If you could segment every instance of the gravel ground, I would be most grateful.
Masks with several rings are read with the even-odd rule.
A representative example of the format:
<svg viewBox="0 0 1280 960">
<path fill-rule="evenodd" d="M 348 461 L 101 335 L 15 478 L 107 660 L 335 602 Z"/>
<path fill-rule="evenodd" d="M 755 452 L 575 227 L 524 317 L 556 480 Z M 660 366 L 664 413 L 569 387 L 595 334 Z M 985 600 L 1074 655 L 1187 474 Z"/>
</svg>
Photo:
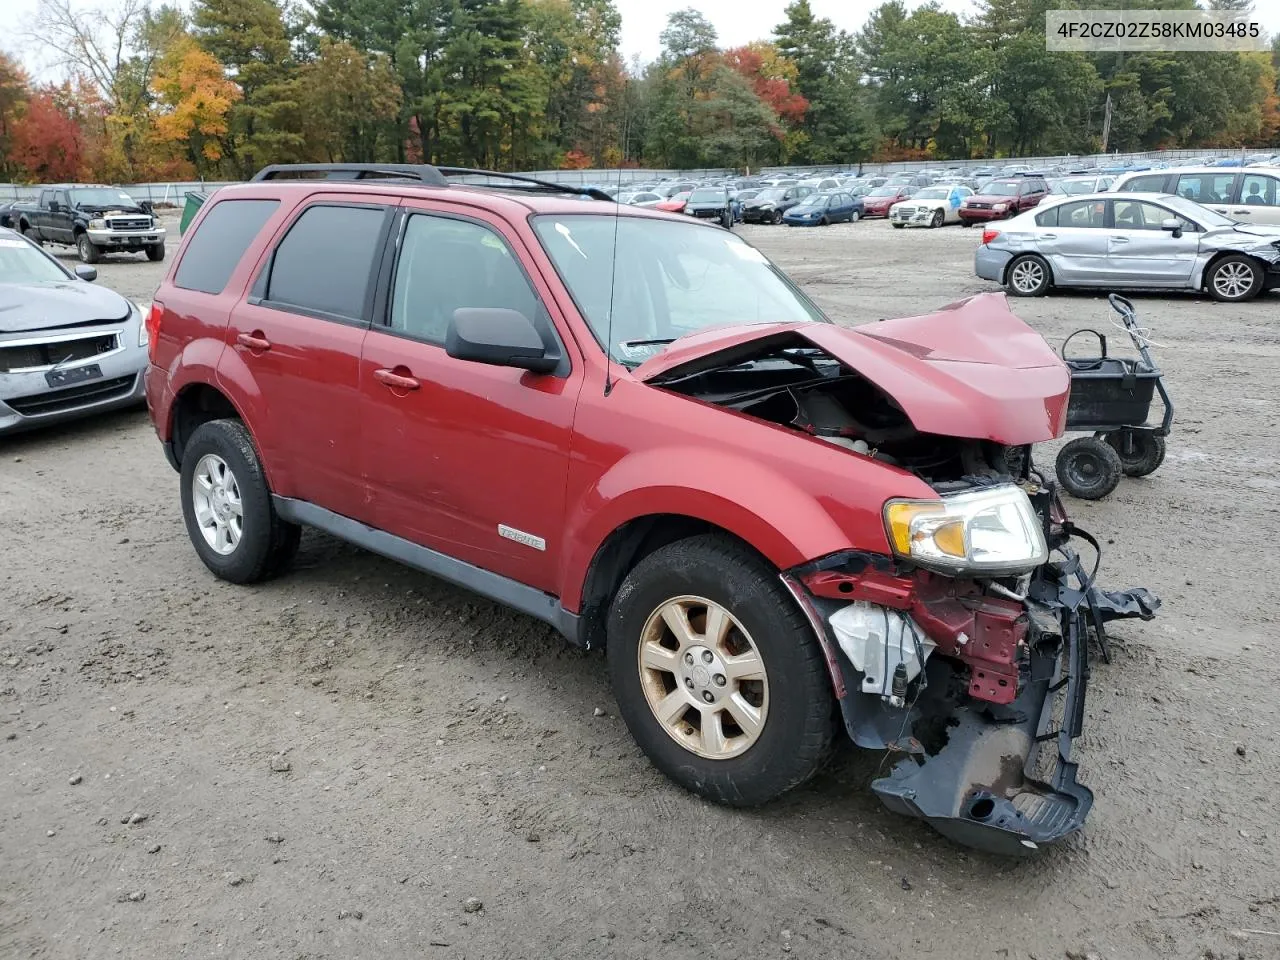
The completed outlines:
<svg viewBox="0 0 1280 960">
<path fill-rule="evenodd" d="M 180 521 L 177 486 L 141 410 L 0 441 L 0 525 L 7 543 L 0 593 L 0 957 L 517 958 L 797 956 L 819 958 L 1268 958 L 1280 956 L 1280 846 L 1273 812 L 1279 775 L 1274 612 L 1259 591 L 1277 579 L 1279 295 L 1262 301 L 1230 307 L 1192 296 L 1139 297 L 1179 411 L 1167 463 L 1148 480 L 1128 480 L 1104 503 L 1070 502 L 1076 520 L 1105 539 L 1104 582 L 1153 587 L 1166 603 L 1156 622 L 1118 624 L 1115 663 L 1095 667 L 1080 755 L 1097 804 L 1084 833 L 1023 863 L 996 860 L 954 847 L 918 823 L 886 814 L 866 788 L 882 757 L 846 749 L 818 780 L 766 809 L 742 813 L 710 806 L 669 784 L 646 763 L 616 715 L 600 656 L 568 649 L 541 624 L 321 535 L 307 535 L 295 573 L 254 590 L 216 582 L 197 561 Z M 892 231 L 882 220 L 815 230 L 743 229 L 845 323 L 926 311 L 990 286 L 972 277 L 973 230 Z M 1103 298 L 1063 294 L 1014 306 L 1055 345 L 1073 328 L 1109 323 Z M 99 281 L 145 301 L 165 265 L 107 259 Z"/>
</svg>

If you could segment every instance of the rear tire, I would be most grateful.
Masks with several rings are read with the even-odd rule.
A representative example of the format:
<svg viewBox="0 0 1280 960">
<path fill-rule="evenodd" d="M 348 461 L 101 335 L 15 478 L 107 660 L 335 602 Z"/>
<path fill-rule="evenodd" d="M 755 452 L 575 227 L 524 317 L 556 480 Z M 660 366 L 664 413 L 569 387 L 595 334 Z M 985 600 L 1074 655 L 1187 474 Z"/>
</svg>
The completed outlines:
<svg viewBox="0 0 1280 960">
<path fill-rule="evenodd" d="M 165 247 L 163 243 L 149 245 L 146 249 L 146 253 L 148 261 L 156 262 L 163 261 L 165 256 Z"/>
<path fill-rule="evenodd" d="M 101 258 L 101 252 L 99 247 L 92 242 L 86 233 L 80 233 L 76 239 L 76 246 L 79 258 L 83 262 L 87 264 L 95 264 L 99 262 Z"/>
<path fill-rule="evenodd" d="M 43 241 L 38 237 L 33 235 L 33 231 L 30 224 L 20 223 L 19 228 L 19 232 L 27 239 L 38 246 L 43 246 Z"/>
<path fill-rule="evenodd" d="M 1018 297 L 1030 297 L 1041 296 L 1048 292 L 1051 282 L 1051 273 L 1048 263 L 1038 255 L 1030 254 L 1014 258 L 1007 268 L 1004 285 L 1007 292 Z"/>
<path fill-rule="evenodd" d="M 826 662 L 808 621 L 773 570 L 746 546 L 720 535 L 703 535 L 675 542 L 645 557 L 626 577 L 613 602 L 608 625 L 607 657 L 611 683 L 621 714 L 635 740 L 656 767 L 679 785 L 709 800 L 734 806 L 753 806 L 767 802 L 809 779 L 827 758 L 834 733 L 834 700 Z"/>
<path fill-rule="evenodd" d="M 180 489 L 183 514 L 188 534 L 201 560 L 218 578 L 242 585 L 269 579 L 284 571 L 295 557 L 300 541 L 300 527 L 279 518 L 271 502 L 271 494 L 249 431 L 240 420 L 225 419 L 206 422 L 196 429 L 183 449 Z M 239 513 L 239 532 L 219 545 L 217 533 L 220 518 L 234 518 Z M 210 468 L 215 469 L 222 495 L 201 494 L 201 504 L 197 504 L 197 486 L 206 491 L 212 486 L 197 479 L 208 477 Z"/>
<path fill-rule="evenodd" d="M 1134 431 L 1115 431 L 1104 435 L 1105 442 L 1116 451 L 1121 461 L 1124 474 L 1131 477 L 1140 477 L 1149 475 L 1159 468 L 1165 458 L 1166 452 L 1166 439 L 1150 431 L 1136 430 Z M 1126 432 L 1131 437 L 1131 443 L 1126 443 Z"/>
<path fill-rule="evenodd" d="M 1056 472 L 1059 480 L 1068 493 L 1080 499 L 1097 500 L 1109 495 L 1117 486 L 1123 473 L 1123 466 L 1119 455 L 1114 448 L 1101 439 L 1093 437 L 1081 437 L 1067 443 L 1059 452 L 1056 462 Z"/>
<path fill-rule="evenodd" d="M 960 221 L 962 227 L 966 228 L 970 228 L 974 226 L 974 221 L 962 219 Z"/>
</svg>

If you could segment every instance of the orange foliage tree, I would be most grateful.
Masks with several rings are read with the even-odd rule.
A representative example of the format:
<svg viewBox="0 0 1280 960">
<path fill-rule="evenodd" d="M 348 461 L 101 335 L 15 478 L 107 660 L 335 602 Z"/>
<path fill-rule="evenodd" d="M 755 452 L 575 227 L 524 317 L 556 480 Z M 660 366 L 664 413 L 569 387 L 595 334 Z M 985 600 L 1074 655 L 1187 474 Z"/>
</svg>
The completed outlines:
<svg viewBox="0 0 1280 960">
<path fill-rule="evenodd" d="M 221 64 L 188 36 L 176 41 L 158 64 L 151 86 L 159 107 L 155 119 L 155 139 L 176 149 L 183 160 L 189 162 L 195 175 L 203 177 L 211 165 L 222 158 L 219 138 L 228 131 L 227 117 L 230 107 L 242 97 L 239 87 L 225 77 Z"/>
<path fill-rule="evenodd" d="M 83 164 L 83 147 L 81 130 L 76 121 L 57 103 L 54 89 L 46 88 L 32 93 L 19 120 L 14 124 L 9 146 L 9 156 L 13 163 L 24 170 L 31 179 L 45 182 L 74 181 L 80 176 Z"/>
</svg>

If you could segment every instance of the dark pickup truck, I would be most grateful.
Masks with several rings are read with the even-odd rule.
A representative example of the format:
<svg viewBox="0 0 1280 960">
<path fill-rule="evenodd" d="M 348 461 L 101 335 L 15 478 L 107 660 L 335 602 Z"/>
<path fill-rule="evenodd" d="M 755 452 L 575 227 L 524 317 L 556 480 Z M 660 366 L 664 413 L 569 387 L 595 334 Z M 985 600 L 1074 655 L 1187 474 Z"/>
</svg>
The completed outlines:
<svg viewBox="0 0 1280 960">
<path fill-rule="evenodd" d="M 56 185 L 43 188 L 36 203 L 14 203 L 8 213 L 12 225 L 34 242 L 75 246 L 82 262 L 95 264 L 104 253 L 145 252 L 149 260 L 162 261 L 165 254 L 165 229 L 159 225 L 148 205 L 140 204 L 118 187 L 78 185 Z"/>
</svg>

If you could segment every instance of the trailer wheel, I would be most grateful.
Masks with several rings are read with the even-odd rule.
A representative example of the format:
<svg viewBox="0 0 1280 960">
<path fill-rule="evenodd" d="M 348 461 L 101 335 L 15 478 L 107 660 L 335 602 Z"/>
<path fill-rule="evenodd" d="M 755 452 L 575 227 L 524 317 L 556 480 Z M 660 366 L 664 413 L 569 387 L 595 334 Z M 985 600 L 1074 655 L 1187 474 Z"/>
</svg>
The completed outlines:
<svg viewBox="0 0 1280 960">
<path fill-rule="evenodd" d="M 1059 481 L 1067 492 L 1080 499 L 1095 500 L 1105 497 L 1115 489 L 1124 471 L 1120 455 L 1104 440 L 1094 437 L 1082 437 L 1071 441 L 1062 448 L 1056 460 L 1056 471 Z"/>
<path fill-rule="evenodd" d="M 1149 431 L 1121 431 L 1106 433 L 1103 439 L 1118 453 L 1124 474 L 1131 477 L 1140 477 L 1150 475 L 1162 464 L 1166 454 L 1166 443 L 1165 438 Z"/>
</svg>

